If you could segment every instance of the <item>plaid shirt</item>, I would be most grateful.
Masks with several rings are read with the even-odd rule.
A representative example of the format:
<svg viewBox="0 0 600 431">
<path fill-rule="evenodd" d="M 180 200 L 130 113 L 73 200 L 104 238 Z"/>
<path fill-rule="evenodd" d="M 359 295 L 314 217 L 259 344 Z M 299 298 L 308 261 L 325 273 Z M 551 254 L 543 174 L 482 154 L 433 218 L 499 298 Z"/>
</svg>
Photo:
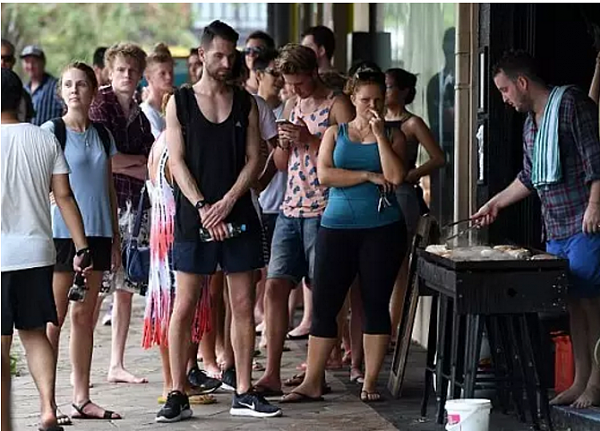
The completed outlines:
<svg viewBox="0 0 600 431">
<path fill-rule="evenodd" d="M 137 104 L 132 99 L 132 106 L 129 118 L 126 117 L 111 85 L 100 88 L 90 110 L 90 120 L 104 124 L 113 135 L 118 152 L 127 155 L 141 155 L 148 156 L 154 140 L 150 123 Z M 134 207 L 137 208 L 144 181 L 123 174 L 114 174 L 115 186 L 119 208 L 123 209 L 127 208 L 127 201 L 131 201 Z"/>
<path fill-rule="evenodd" d="M 63 116 L 63 103 L 57 94 L 57 84 L 58 82 L 56 78 L 46 73 L 43 78 L 41 83 L 32 93 L 31 88 L 31 82 L 25 85 L 24 89 L 31 95 L 31 99 L 35 113 L 31 121 L 35 125 L 39 126 L 48 121 L 49 120 Z"/>
<path fill-rule="evenodd" d="M 578 89 L 571 87 L 564 94 L 559 111 L 559 144 L 563 181 L 534 190 L 531 179 L 533 147 L 538 130 L 534 120 L 534 115 L 530 113 L 525 123 L 523 132 L 524 150 L 523 168 L 517 177 L 528 189 L 537 191 L 541 201 L 547 240 L 564 239 L 582 232 L 582 222 L 590 197 L 591 182 L 600 180 L 600 149 L 598 111 L 598 106 Z"/>
</svg>

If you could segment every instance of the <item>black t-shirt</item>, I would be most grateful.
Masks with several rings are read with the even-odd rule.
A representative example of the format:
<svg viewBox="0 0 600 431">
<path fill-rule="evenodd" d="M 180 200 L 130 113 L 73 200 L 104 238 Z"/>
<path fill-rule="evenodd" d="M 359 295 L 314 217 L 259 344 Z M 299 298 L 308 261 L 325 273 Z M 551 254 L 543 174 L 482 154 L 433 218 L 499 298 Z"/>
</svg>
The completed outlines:
<svg viewBox="0 0 600 431">
<path fill-rule="evenodd" d="M 234 87 L 233 105 L 231 114 L 224 122 L 217 124 L 208 121 L 199 108 L 192 87 L 183 87 L 176 91 L 177 114 L 183 131 L 185 151 L 185 161 L 203 196 L 210 205 L 218 202 L 233 186 L 246 163 L 246 136 L 252 96 L 244 90 Z M 195 241 L 199 239 L 200 218 L 198 212 L 175 184 L 176 213 L 175 218 L 175 241 Z M 249 232 L 260 229 L 258 217 L 252 203 L 249 190 L 235 204 L 230 214 L 226 219 L 226 223 L 246 224 Z"/>
</svg>

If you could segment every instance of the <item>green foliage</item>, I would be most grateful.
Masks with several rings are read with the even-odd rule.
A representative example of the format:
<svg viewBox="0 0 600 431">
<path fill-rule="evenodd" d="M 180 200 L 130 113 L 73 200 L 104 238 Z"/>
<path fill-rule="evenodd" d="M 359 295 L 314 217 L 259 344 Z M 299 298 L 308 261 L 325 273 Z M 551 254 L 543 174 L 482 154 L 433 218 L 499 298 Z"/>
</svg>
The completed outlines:
<svg viewBox="0 0 600 431">
<path fill-rule="evenodd" d="M 16 375 L 17 373 L 17 364 L 18 360 L 16 356 L 11 355 L 10 358 L 10 371 L 11 375 Z"/>
<path fill-rule="evenodd" d="M 1 19 L 2 37 L 11 41 L 17 47 L 17 54 L 27 44 L 39 44 L 44 50 L 47 57 L 47 70 L 56 75 L 66 64 L 75 59 L 91 62 L 94 49 L 99 46 L 109 46 L 116 42 L 127 41 L 135 42 L 148 49 L 158 42 L 163 42 L 171 46 L 197 46 L 197 39 L 192 32 L 192 15 L 189 4 L 103 3 L 79 4 L 2 3 Z"/>
</svg>

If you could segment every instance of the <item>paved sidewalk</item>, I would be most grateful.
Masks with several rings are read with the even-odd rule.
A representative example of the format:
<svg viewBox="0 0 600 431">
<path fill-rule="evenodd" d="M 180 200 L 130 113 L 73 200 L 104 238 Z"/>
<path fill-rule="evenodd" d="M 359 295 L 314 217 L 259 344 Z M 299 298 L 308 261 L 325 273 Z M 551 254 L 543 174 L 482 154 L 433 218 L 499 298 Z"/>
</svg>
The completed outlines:
<svg viewBox="0 0 600 431">
<path fill-rule="evenodd" d="M 91 398 L 100 405 L 119 412 L 125 419 L 114 421 L 74 420 L 74 426 L 66 427 L 66 431 L 79 429 L 92 431 L 121 429 L 126 430 L 207 430 L 216 431 L 243 430 L 346 431 L 356 430 L 365 431 L 371 430 L 384 431 L 397 429 L 357 397 L 358 391 L 346 386 L 342 379 L 347 379 L 347 372 L 337 374 L 340 378 L 328 374 L 328 381 L 333 390 L 324 403 L 293 405 L 283 405 L 284 417 L 265 420 L 249 418 L 232 418 L 229 413 L 231 398 L 229 393 L 216 392 L 218 403 L 208 406 L 192 406 L 194 417 L 190 420 L 174 424 L 155 424 L 154 417 L 159 408 L 157 401 L 162 389 L 160 361 L 157 348 L 147 351 L 140 347 L 144 299 L 136 296 L 125 360 L 128 369 L 138 375 L 147 377 L 150 383 L 143 385 L 110 384 L 106 382 L 106 373 L 110 356 L 110 346 L 111 328 L 99 326 L 96 332 L 94 354 L 92 366 L 92 381 Z M 13 350 L 19 354 L 18 368 L 21 374 L 13 380 L 13 410 L 15 431 L 37 429 L 39 405 L 37 390 L 27 370 L 24 353 L 16 336 Z M 66 322 L 62 335 L 57 377 L 57 403 L 64 413 L 70 413 L 71 388 L 69 383 L 70 365 L 68 353 L 69 330 Z M 294 368 L 305 358 L 306 342 L 289 343 L 292 351 L 283 354 L 283 377 L 287 378 L 298 372 Z M 260 378 L 261 372 L 254 372 L 254 379 Z M 257 359 L 264 363 L 264 356 Z M 435 426 L 436 430 L 444 428 Z"/>
</svg>

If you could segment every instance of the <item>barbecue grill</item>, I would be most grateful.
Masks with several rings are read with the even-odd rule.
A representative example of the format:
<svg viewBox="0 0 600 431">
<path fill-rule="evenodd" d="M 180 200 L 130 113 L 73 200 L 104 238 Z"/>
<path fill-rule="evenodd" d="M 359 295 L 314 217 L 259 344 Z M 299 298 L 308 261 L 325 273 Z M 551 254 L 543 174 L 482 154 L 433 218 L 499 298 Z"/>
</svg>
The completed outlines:
<svg viewBox="0 0 600 431">
<path fill-rule="evenodd" d="M 438 402 L 437 421 L 442 424 L 444 417 L 444 407 L 450 386 L 450 397 L 473 398 L 476 384 L 490 379 L 495 382 L 503 410 L 508 410 L 510 403 L 515 407 L 521 420 L 525 421 L 524 400 L 528 404 L 534 428 L 540 429 L 537 401 L 539 395 L 542 417 L 551 429 L 547 390 L 548 386 L 545 376 L 538 313 L 565 311 L 568 261 L 559 258 L 544 260 L 519 259 L 501 260 L 456 260 L 418 249 L 416 269 L 419 289 L 425 287 L 437 293 L 438 297 L 432 306 L 430 336 L 437 337 L 436 342 L 430 342 L 428 348 L 428 362 L 422 411 L 425 416 L 434 371 L 437 380 L 436 393 Z M 494 373 L 492 378 L 478 376 L 479 356 L 484 326 L 490 343 Z M 435 329 L 436 321 L 439 300 L 439 324 Z M 531 249 L 532 254 L 542 253 Z"/>
</svg>

